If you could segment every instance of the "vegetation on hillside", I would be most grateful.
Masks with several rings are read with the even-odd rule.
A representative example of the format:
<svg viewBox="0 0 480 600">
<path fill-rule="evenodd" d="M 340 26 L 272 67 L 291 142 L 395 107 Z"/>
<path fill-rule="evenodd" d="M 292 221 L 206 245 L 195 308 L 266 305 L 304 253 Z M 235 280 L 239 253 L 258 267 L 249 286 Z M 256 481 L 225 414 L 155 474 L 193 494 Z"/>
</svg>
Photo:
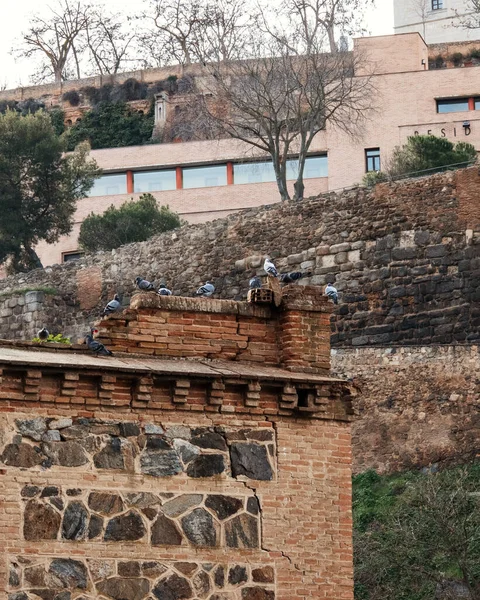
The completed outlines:
<svg viewBox="0 0 480 600">
<path fill-rule="evenodd" d="M 180 217 L 166 206 L 158 207 L 156 200 L 152 195 L 147 193 L 142 195 L 138 201 L 127 201 L 117 208 L 112 205 L 101 215 L 91 213 L 83 222 L 80 229 L 79 244 L 87 251 L 111 250 L 125 244 L 147 240 L 154 235 L 177 228 L 181 225 Z"/>
<path fill-rule="evenodd" d="M 452 468 L 438 473 L 405 473 L 382 477 L 371 470 L 354 478 L 353 489 L 355 586 L 355 600 L 448 600 L 452 599 L 477 600 L 480 596 L 480 463 L 465 467 Z"/>
<path fill-rule="evenodd" d="M 73 150 L 81 141 L 88 141 L 93 149 L 119 147 L 143 144 L 151 139 L 154 123 L 153 109 L 149 111 L 147 115 L 131 109 L 125 102 L 108 102 L 101 102 L 85 113 L 80 121 L 68 130 L 67 137 L 69 150 Z"/>
</svg>

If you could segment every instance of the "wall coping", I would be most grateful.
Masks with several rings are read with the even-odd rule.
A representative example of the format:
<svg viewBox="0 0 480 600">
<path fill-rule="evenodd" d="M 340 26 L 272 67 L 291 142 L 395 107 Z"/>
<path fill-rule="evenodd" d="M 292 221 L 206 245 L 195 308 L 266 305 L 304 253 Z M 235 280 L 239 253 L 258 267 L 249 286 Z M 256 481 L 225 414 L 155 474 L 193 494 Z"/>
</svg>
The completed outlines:
<svg viewBox="0 0 480 600">
<path fill-rule="evenodd" d="M 23 348 L 16 344 L 5 345 L 3 340 L 0 340 L 0 365 L 46 367 L 53 367 L 59 369 L 68 368 L 99 371 L 112 371 L 137 374 L 144 373 L 163 375 L 176 375 L 215 378 L 229 377 L 252 380 L 256 379 L 316 383 L 331 383 L 348 384 L 343 379 L 302 372 L 297 373 L 281 368 L 260 366 L 256 363 L 201 359 L 196 360 L 174 359 L 160 359 L 137 357 L 127 353 L 117 353 L 112 357 L 97 357 L 85 352 L 78 352 L 85 347 L 78 345 L 72 346 L 71 351 L 62 352 L 57 349 L 53 352 L 44 348 L 30 347 Z"/>
</svg>

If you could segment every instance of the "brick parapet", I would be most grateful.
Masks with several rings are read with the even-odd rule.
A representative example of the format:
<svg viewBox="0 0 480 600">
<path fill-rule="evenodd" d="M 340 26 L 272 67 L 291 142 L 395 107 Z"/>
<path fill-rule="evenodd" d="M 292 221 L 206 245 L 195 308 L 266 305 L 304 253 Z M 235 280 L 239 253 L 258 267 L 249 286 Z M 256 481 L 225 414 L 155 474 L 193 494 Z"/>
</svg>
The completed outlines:
<svg viewBox="0 0 480 600">
<path fill-rule="evenodd" d="M 162 357 L 185 357 L 244 361 L 272 366 L 278 366 L 299 371 L 327 374 L 329 367 L 330 305 L 319 287 L 307 286 L 292 286 L 284 287 L 282 303 L 278 308 L 225 300 L 215 300 L 202 298 L 164 297 L 153 293 L 136 295 L 132 299 L 129 310 L 101 321 L 99 325 L 99 339 L 115 352 L 120 351 Z"/>
</svg>

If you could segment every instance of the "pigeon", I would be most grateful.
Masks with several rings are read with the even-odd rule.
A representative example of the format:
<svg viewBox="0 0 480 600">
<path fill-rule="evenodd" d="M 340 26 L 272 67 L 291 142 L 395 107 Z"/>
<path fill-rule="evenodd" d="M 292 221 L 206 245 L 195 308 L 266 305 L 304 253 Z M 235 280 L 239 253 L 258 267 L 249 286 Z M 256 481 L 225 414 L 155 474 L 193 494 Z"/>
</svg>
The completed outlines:
<svg viewBox="0 0 480 600">
<path fill-rule="evenodd" d="M 48 339 L 49 335 L 49 331 L 44 327 L 42 329 L 38 331 L 37 336 L 40 340 L 45 341 Z"/>
<path fill-rule="evenodd" d="M 204 285 L 199 288 L 198 289 L 195 293 L 196 296 L 209 297 L 211 297 L 215 291 L 215 288 L 213 284 L 209 281 L 207 281 Z"/>
<path fill-rule="evenodd" d="M 155 291 L 155 289 L 154 285 L 150 282 L 146 280 L 141 277 L 136 277 L 135 281 L 137 288 L 143 291 Z"/>
<path fill-rule="evenodd" d="M 307 277 L 311 275 L 311 273 L 293 272 L 289 272 L 291 273 L 286 273 L 280 274 L 280 280 L 284 283 L 288 284 L 293 282 L 303 277 Z"/>
<path fill-rule="evenodd" d="M 109 301 L 105 307 L 103 312 L 103 316 L 107 316 L 111 314 L 120 310 L 121 308 L 121 303 L 118 294 L 114 294 L 114 299 Z"/>
<path fill-rule="evenodd" d="M 263 267 L 265 271 L 266 272 L 274 277 L 278 277 L 278 272 L 274 264 L 272 263 L 268 257 L 266 257 L 264 263 L 264 267 Z"/>
<path fill-rule="evenodd" d="M 249 284 L 250 289 L 257 289 L 262 287 L 262 284 L 260 278 L 255 276 L 250 279 Z"/>
<path fill-rule="evenodd" d="M 86 335 L 85 342 L 89 350 L 93 352 L 97 356 L 111 356 L 114 354 L 109 350 L 101 343 L 93 339 L 93 335 L 95 330 L 91 327 L 90 334 Z"/>
<path fill-rule="evenodd" d="M 324 292 L 327 297 L 332 300 L 334 304 L 338 304 L 338 292 L 336 288 L 330 283 L 328 283 L 326 287 Z"/>
<path fill-rule="evenodd" d="M 162 296 L 168 296 L 172 295 L 172 291 L 167 288 L 164 284 L 161 284 L 158 290 L 158 294 Z"/>
</svg>

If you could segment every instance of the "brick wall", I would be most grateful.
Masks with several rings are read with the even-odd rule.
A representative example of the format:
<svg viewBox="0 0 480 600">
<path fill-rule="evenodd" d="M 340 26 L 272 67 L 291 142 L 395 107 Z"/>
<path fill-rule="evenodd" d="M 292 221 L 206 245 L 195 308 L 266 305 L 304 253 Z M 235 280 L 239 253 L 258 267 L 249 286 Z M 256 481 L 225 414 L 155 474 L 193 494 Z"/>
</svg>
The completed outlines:
<svg viewBox="0 0 480 600">
<path fill-rule="evenodd" d="M 197 333 L 240 343 L 245 328 L 268 333 L 270 321 L 276 326 L 279 317 L 262 310 L 254 317 L 247 306 L 237 305 L 237 325 L 232 329 L 233 302 L 161 298 L 159 307 L 145 295 L 139 295 L 126 315 L 123 337 L 112 337 L 122 320 L 106 319 L 99 328 L 117 342 L 115 356 L 102 359 L 89 355 L 84 347 L 62 349 L 18 343 L 0 346 L 0 496 L 0 586 L 9 600 L 85 598 L 136 600 L 173 598 L 216 600 L 263 600 L 352 599 L 350 385 L 323 375 L 262 365 L 220 352 L 206 360 L 203 346 L 194 351 L 188 336 Z M 185 336 L 185 354 L 172 358 L 143 355 L 142 322 L 171 333 L 175 324 L 177 341 Z M 283 310 L 307 315 L 302 325 L 315 332 L 327 329 L 323 312 L 315 307 L 315 290 L 293 289 Z M 139 342 L 133 354 L 131 341 Z"/>
</svg>

